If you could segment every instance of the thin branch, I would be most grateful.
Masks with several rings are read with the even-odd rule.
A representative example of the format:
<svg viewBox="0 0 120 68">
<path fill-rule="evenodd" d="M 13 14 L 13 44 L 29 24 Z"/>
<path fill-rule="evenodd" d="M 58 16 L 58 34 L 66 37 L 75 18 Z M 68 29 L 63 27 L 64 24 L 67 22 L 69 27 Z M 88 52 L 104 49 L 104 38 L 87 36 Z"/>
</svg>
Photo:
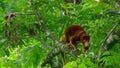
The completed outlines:
<svg viewBox="0 0 120 68">
<path fill-rule="evenodd" d="M 20 12 L 22 13 L 18 12 L 16 12 L 12 14 L 19 15 L 35 15 L 35 13 L 28 13 Z"/>
<path fill-rule="evenodd" d="M 55 44 L 57 44 L 58 43 L 54 36 L 53 35 L 46 26 L 44 21 L 43 20 L 41 16 L 41 14 L 38 9 L 37 3 L 33 2 L 36 0 L 31 0 L 32 5 L 34 6 L 34 10 L 36 15 L 38 19 L 39 25 L 41 25 L 41 28 L 42 26 L 45 32 L 47 37 L 48 36 L 51 40 L 52 39 Z"/>
<path fill-rule="evenodd" d="M 119 11 L 111 10 L 109 11 L 108 12 L 108 13 L 113 14 L 115 14 L 120 15 L 120 12 Z"/>
<path fill-rule="evenodd" d="M 6 14 L 1 14 L 0 17 L 4 17 L 8 15 L 9 14 L 22 15 L 37 15 L 35 13 L 31 13 L 27 12 L 29 13 L 23 12 L 14 12 Z M 120 12 L 119 11 L 111 10 L 107 12 L 107 13 L 120 15 Z M 86 14 L 89 15 L 94 15 L 94 13 L 90 13 L 92 14 Z M 91 19 L 89 20 L 93 20 L 95 19 Z M 85 20 L 86 20 L 86 19 L 85 18 Z"/>
<path fill-rule="evenodd" d="M 30 13 L 18 12 L 14 12 L 14 13 L 2 14 L 1 13 L 0 17 L 4 17 L 10 14 L 19 15 L 35 15 L 35 13 Z"/>
<path fill-rule="evenodd" d="M 118 24 L 117 22 L 109 32 L 105 38 L 104 38 L 102 42 L 98 53 L 97 61 L 98 63 L 100 59 L 106 45 L 106 42 L 109 37 L 114 31 L 116 27 L 120 24 L 120 22 L 118 22 Z"/>
</svg>

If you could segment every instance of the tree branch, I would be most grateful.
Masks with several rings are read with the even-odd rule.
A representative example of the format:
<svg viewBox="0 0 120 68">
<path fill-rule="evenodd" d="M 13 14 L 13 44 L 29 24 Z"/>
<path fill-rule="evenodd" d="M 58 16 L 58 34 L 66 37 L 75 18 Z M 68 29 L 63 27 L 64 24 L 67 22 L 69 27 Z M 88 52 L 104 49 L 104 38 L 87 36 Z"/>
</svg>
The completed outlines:
<svg viewBox="0 0 120 68">
<path fill-rule="evenodd" d="M 34 10 L 36 15 L 38 19 L 39 25 L 41 25 L 41 26 L 44 30 L 46 34 L 46 36 L 47 36 L 51 39 L 52 39 L 56 46 L 53 48 L 54 49 L 50 51 L 47 56 L 43 62 L 41 66 L 45 66 L 48 62 L 49 64 L 49 60 L 50 62 L 52 58 L 61 53 L 61 51 L 65 53 L 68 53 L 75 57 L 76 57 L 82 52 L 78 51 L 80 52 L 76 52 L 64 44 L 63 44 L 56 40 L 52 33 L 49 31 L 45 24 L 45 22 L 44 22 L 38 9 L 37 2 L 36 4 L 35 0 L 31 0 L 32 5 L 34 6 Z"/>
<path fill-rule="evenodd" d="M 105 38 L 104 38 L 102 42 L 98 53 L 97 61 L 98 63 L 104 50 L 105 45 L 106 47 L 106 42 L 109 37 L 114 31 L 116 27 L 120 24 L 120 22 L 118 22 L 118 24 L 117 22 L 109 32 Z"/>
<path fill-rule="evenodd" d="M 14 12 L 14 13 L 2 14 L 1 13 L 0 17 L 4 17 L 10 14 L 19 15 L 35 15 L 35 13 L 26 13 L 22 12 L 24 13 L 20 12 Z"/>
<path fill-rule="evenodd" d="M 53 56 L 54 57 L 61 53 L 62 52 L 69 54 L 74 57 L 76 58 L 82 53 L 79 51 L 74 51 L 74 49 L 70 47 L 65 45 L 66 44 L 59 43 L 56 47 L 52 48 L 54 49 L 50 51 L 45 59 L 41 65 L 42 67 L 46 65 L 47 63 L 48 65 L 51 60 L 52 58 L 53 60 Z"/>
<path fill-rule="evenodd" d="M 119 11 L 111 10 L 109 11 L 108 12 L 108 13 L 113 14 L 115 14 L 120 15 L 120 12 Z"/>
<path fill-rule="evenodd" d="M 35 15 L 37 16 L 39 25 L 41 25 L 41 28 L 42 26 L 45 32 L 47 37 L 48 36 L 51 40 L 52 39 L 55 44 L 59 43 L 58 42 L 53 35 L 46 26 L 44 21 L 43 20 L 41 16 L 41 14 L 38 9 L 37 2 L 36 4 L 35 0 L 31 0 L 31 2 L 34 7 Z"/>
</svg>

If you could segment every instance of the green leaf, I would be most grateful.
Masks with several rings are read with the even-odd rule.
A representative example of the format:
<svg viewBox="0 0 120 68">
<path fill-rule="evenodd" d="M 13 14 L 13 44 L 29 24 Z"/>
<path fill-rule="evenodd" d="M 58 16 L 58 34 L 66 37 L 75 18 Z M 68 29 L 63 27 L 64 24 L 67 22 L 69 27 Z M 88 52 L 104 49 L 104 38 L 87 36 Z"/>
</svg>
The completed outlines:
<svg viewBox="0 0 120 68">
<path fill-rule="evenodd" d="M 82 63 L 77 67 L 80 68 L 87 68 L 87 66 L 83 63 Z"/>
<path fill-rule="evenodd" d="M 69 62 L 63 67 L 66 68 L 75 68 L 77 65 L 78 64 L 74 61 L 70 62 Z"/>
</svg>

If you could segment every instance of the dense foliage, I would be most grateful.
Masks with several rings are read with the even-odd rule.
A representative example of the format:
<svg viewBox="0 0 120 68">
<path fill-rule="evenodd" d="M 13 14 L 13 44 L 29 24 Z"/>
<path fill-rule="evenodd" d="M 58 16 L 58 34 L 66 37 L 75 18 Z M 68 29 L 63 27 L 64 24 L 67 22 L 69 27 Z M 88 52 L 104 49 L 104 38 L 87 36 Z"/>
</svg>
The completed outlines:
<svg viewBox="0 0 120 68">
<path fill-rule="evenodd" d="M 90 47 L 88 51 L 88 56 L 86 59 L 82 54 L 78 57 L 80 58 L 75 58 L 72 56 L 66 53 L 67 63 L 64 67 L 65 68 L 119 68 L 120 66 L 120 23 L 113 31 L 107 39 L 106 42 L 103 42 L 104 38 L 108 35 L 109 31 L 113 28 L 116 23 L 120 22 L 120 1 L 118 0 L 101 0 L 100 2 L 93 0 L 82 0 L 81 4 L 66 3 L 62 0 L 36 0 L 36 4 L 40 7 L 38 7 L 41 14 L 42 19 L 44 20 L 45 24 L 47 27 L 55 37 L 56 40 L 59 40 L 60 36 L 62 36 L 64 32 L 65 28 L 66 28 L 70 25 L 77 24 L 83 26 L 87 32 L 88 33 L 90 34 L 91 38 L 90 43 Z M 37 16 L 35 14 L 35 9 L 33 4 L 28 0 L 1 0 L 0 3 L 0 34 L 0 68 L 40 68 L 42 63 L 49 52 L 56 46 L 50 38 L 46 36 L 45 32 L 42 26 L 39 25 Z M 58 55 L 52 59 L 54 63 L 53 65 L 57 67 L 58 66 L 62 66 L 62 62 L 61 57 L 62 56 Z M 100 59 L 98 61 L 98 53 L 101 47 L 101 43 L 105 43 L 105 44 L 103 48 L 104 50 L 102 54 Z M 5 19 L 6 16 L 11 13 L 15 14 L 15 17 L 11 20 L 9 21 Z M 66 12 L 65 16 L 62 12 L 63 7 Z M 79 44 L 79 50 L 81 50 L 81 44 Z M 48 66 L 47 64 L 46 68 L 50 68 L 49 64 Z M 73 10 L 68 10 L 71 9 Z"/>
</svg>

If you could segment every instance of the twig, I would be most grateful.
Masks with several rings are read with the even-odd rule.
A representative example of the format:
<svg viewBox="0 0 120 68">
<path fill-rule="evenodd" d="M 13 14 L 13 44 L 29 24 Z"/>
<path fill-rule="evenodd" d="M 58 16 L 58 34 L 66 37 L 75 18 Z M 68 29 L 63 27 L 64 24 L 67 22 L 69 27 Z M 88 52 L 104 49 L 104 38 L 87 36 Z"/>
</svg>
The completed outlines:
<svg viewBox="0 0 120 68">
<path fill-rule="evenodd" d="M 102 42 L 98 53 L 97 61 L 98 63 L 104 50 L 105 45 L 106 47 L 106 42 L 109 37 L 114 31 L 116 27 L 120 24 L 120 22 L 118 22 L 118 24 L 117 22 L 109 32 L 105 38 L 104 38 Z"/>
<path fill-rule="evenodd" d="M 30 13 L 18 12 L 14 12 L 14 13 L 2 14 L 1 13 L 0 17 L 4 17 L 10 14 L 19 15 L 35 15 L 35 13 Z"/>
</svg>

